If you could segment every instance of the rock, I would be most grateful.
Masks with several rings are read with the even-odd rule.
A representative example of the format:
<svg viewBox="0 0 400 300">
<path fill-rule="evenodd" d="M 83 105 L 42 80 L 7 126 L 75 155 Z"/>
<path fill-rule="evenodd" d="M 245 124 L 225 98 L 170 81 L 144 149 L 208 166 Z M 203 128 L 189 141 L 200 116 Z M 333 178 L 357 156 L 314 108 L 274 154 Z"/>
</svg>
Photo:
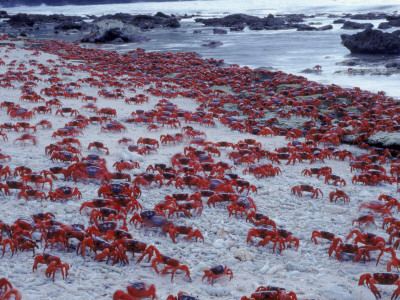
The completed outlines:
<svg viewBox="0 0 400 300">
<path fill-rule="evenodd" d="M 213 30 L 213 34 L 227 34 L 227 30 L 215 28 Z"/>
<path fill-rule="evenodd" d="M 195 30 L 194 29 L 193 34 L 198 34 L 202 33 L 202 30 Z"/>
<path fill-rule="evenodd" d="M 352 52 L 350 53 L 367 54 L 384 54 L 393 55 L 400 54 L 400 37 L 394 34 L 390 33 L 385 33 L 379 30 L 368 29 L 353 35 L 341 35 L 342 44 Z"/>
<path fill-rule="evenodd" d="M 395 30 L 397 31 L 393 31 L 392 34 L 399 36 L 400 36 L 400 30 Z"/>
<path fill-rule="evenodd" d="M 230 31 L 242 31 L 245 27 L 246 26 L 242 23 L 243 24 L 238 24 L 232 27 L 230 27 Z"/>
<path fill-rule="evenodd" d="M 146 37 L 138 34 L 133 33 L 129 34 L 125 33 L 119 28 L 111 28 L 104 31 L 97 31 L 88 35 L 81 39 L 81 42 L 86 43 L 129 43 L 146 41 L 150 39 Z"/>
<path fill-rule="evenodd" d="M 378 29 L 388 29 L 392 27 L 388 22 L 383 22 L 378 25 Z"/>
<path fill-rule="evenodd" d="M 169 16 L 161 12 L 158 12 L 153 16 L 158 17 L 165 18 L 169 18 Z"/>
<path fill-rule="evenodd" d="M 361 14 L 357 14 L 350 16 L 351 19 L 362 20 L 374 20 L 385 19 L 387 16 L 387 14 L 383 13 L 377 13 L 369 12 L 371 13 Z"/>
<path fill-rule="evenodd" d="M 59 24 L 54 27 L 55 30 L 60 30 L 64 31 L 73 30 L 71 29 L 80 30 L 84 28 L 82 27 L 88 28 L 89 26 L 87 23 L 83 22 L 76 23 L 74 22 L 67 21 Z"/>
<path fill-rule="evenodd" d="M 348 291 L 337 285 L 331 285 L 319 289 L 319 292 L 323 299 L 330 300 L 335 300 L 339 299 L 344 300 L 354 300 L 354 296 L 351 295 Z"/>
<path fill-rule="evenodd" d="M 125 24 L 129 24 L 147 30 L 157 28 L 162 28 L 166 27 L 173 28 L 179 28 L 180 24 L 177 18 L 173 16 L 168 16 L 160 12 L 153 16 L 147 15 L 133 15 L 126 13 L 117 13 L 113 15 L 107 14 L 109 15 L 104 15 L 100 17 L 95 17 L 95 22 L 107 20 L 118 20 Z"/>
<path fill-rule="evenodd" d="M 330 30 L 334 28 L 333 27 L 332 25 L 327 25 L 319 27 L 318 26 L 317 30 L 320 31 Z"/>
<path fill-rule="evenodd" d="M 343 19 L 336 19 L 338 20 L 334 20 L 333 23 L 334 24 L 342 24 L 347 20 Z"/>
<path fill-rule="evenodd" d="M 254 253 L 245 248 L 232 248 L 230 250 L 233 256 L 237 259 L 243 262 L 247 261 L 251 261 L 253 260 L 255 256 Z"/>
<path fill-rule="evenodd" d="M 300 72 L 300 73 L 311 74 L 321 74 L 322 72 L 322 70 L 314 69 L 306 68 L 308 69 L 305 69 L 301 71 Z"/>
<path fill-rule="evenodd" d="M 244 14 L 232 14 L 234 15 L 229 15 L 222 18 L 210 18 L 206 19 L 202 18 L 196 18 L 195 21 L 202 23 L 206 26 L 223 27 L 229 27 L 231 31 L 239 31 L 243 30 L 247 25 L 250 30 L 263 30 L 265 29 L 270 30 L 285 29 L 292 28 L 292 26 L 286 23 L 285 18 L 279 17 L 275 17 L 271 14 L 264 18 L 261 18 Z"/>
<path fill-rule="evenodd" d="M 22 32 L 18 35 L 22 37 L 26 37 L 29 35 L 24 31 L 20 31 Z"/>
<path fill-rule="evenodd" d="M 298 25 L 293 26 L 297 28 L 297 31 L 316 31 L 317 29 L 318 28 L 314 27 L 304 24 L 296 24 Z"/>
<path fill-rule="evenodd" d="M 13 27 L 20 27 L 27 26 L 32 27 L 35 23 L 35 22 L 28 14 L 24 14 L 20 13 L 13 16 L 7 21 L 8 24 Z"/>
<path fill-rule="evenodd" d="M 387 61 L 384 65 L 386 68 L 395 68 L 400 69 L 400 61 L 398 60 L 391 60 Z"/>
<path fill-rule="evenodd" d="M 6 11 L 1 10 L 0 13 L 0 18 L 10 18 L 10 17 Z"/>
<path fill-rule="evenodd" d="M 261 22 L 255 22 L 253 23 L 248 25 L 249 29 L 252 30 L 263 30 L 264 28 L 264 24 Z"/>
<path fill-rule="evenodd" d="M 341 29 L 351 30 L 358 29 L 369 29 L 373 27 L 373 24 L 369 23 L 360 23 L 349 21 L 345 21 L 342 26 Z"/>
<path fill-rule="evenodd" d="M 203 47 L 207 47 L 214 48 L 220 46 L 224 45 L 223 44 L 223 43 L 219 41 L 215 41 L 207 40 L 203 42 L 207 42 L 200 45 Z"/>
<path fill-rule="evenodd" d="M 398 20 L 391 20 L 388 22 L 390 26 L 396 27 L 400 27 L 400 19 L 396 19 Z"/>
</svg>

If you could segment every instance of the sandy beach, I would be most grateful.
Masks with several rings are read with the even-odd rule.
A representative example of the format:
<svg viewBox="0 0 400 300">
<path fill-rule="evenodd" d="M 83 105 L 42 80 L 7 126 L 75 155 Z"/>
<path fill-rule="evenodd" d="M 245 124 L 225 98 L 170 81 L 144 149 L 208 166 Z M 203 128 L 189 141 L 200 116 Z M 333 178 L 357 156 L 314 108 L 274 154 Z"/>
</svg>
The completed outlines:
<svg viewBox="0 0 400 300">
<path fill-rule="evenodd" d="M 8 181 L 23 182 L 46 195 L 46 199 L 20 196 L 21 189 L 0 192 L 1 220 L 13 230 L 1 229 L 2 252 L 0 277 L 6 278 L 24 299 L 111 299 L 116 290 L 127 292 L 126 286 L 136 282 L 154 285 L 159 300 L 183 291 L 197 299 L 239 299 L 250 296 L 260 286 L 276 286 L 295 293 L 298 299 L 375 299 L 368 287 L 358 285 L 361 274 L 385 272 L 397 249 L 390 250 L 389 235 L 382 224 L 385 218 L 398 215 L 398 203 L 378 199 L 382 194 L 397 197 L 396 171 L 391 174 L 397 163 L 397 151 L 377 151 L 360 142 L 361 148 L 348 141 L 368 132 L 375 141 L 396 143 L 398 130 L 393 128 L 398 112 L 398 101 L 383 95 L 308 82 L 305 78 L 277 72 L 257 71 L 237 66 L 224 66 L 221 61 L 199 58 L 193 53 L 147 53 L 140 48 L 125 54 L 93 49 L 85 49 L 73 44 L 49 41 L 10 40 L 4 36 L 0 46 L 2 99 L 0 114 L 2 124 L 26 122 L 36 128 L 2 128 L 1 153 L 4 157 L 1 170 L 9 167 L 11 174 L 2 175 L 1 183 L 6 186 Z M 87 231 L 94 223 L 90 221 L 94 208 L 81 205 L 98 198 L 114 198 L 126 185 L 139 187 L 141 194 L 133 198 L 143 207 L 120 213 L 121 217 L 111 221 L 119 228 L 124 228 L 134 239 L 156 247 L 161 254 L 175 259 L 189 268 L 191 281 L 184 271 L 178 270 L 171 281 L 171 274 L 157 274 L 152 265 L 154 258 L 137 263 L 138 253 L 133 257 L 129 250 L 115 247 L 119 238 L 100 231 Z M 358 242 L 359 249 L 370 250 L 370 259 L 365 256 L 354 262 L 360 252 L 350 253 L 327 254 L 332 241 L 318 238 L 318 246 L 310 239 L 314 231 L 328 231 L 346 243 L 346 236 L 355 229 L 382 237 L 386 245 L 374 245 Z M 52 225 L 62 227 L 80 223 L 87 232 L 86 238 L 107 238 L 112 245 L 110 262 L 96 256 L 106 248 L 99 247 L 95 254 L 87 240 L 85 255 L 75 249 L 83 244 L 75 237 L 68 238 L 69 250 L 62 240 L 53 240 L 49 232 Z M 177 234 L 174 243 L 164 223 L 149 219 L 141 226 L 128 221 L 137 213 L 156 209 L 158 216 L 165 214 L 168 224 L 191 227 L 200 231 L 204 239 L 185 239 L 185 234 Z M 69 266 L 68 276 L 64 279 L 59 268 L 54 271 L 54 280 L 46 276 L 47 266 L 40 263 L 33 272 L 34 258 L 45 253 L 56 256 Z M 87 167 L 99 166 L 105 174 L 117 172 L 115 164 L 121 160 L 139 165 L 122 172 L 130 175 L 130 179 L 113 179 L 108 183 L 97 177 Z M 67 175 L 53 173 L 52 188 L 48 182 L 36 185 L 29 173 L 14 173 L 21 166 L 31 169 L 33 175 L 57 166 L 70 171 Z M 251 211 L 259 213 L 274 221 L 276 228 L 291 231 L 293 239 L 271 235 L 271 240 L 265 239 L 263 230 L 276 231 L 272 225 L 252 224 Z M 204 271 L 219 265 L 232 269 L 233 277 L 221 276 L 212 284 L 204 278 Z M 172 210 L 183 206 L 186 198 L 171 200 L 163 211 L 161 203 L 174 194 L 189 194 L 191 201 L 204 209 Z M 45 148 L 66 138 L 78 139 L 81 145 L 64 143 L 54 152 L 73 150 L 77 153 L 53 155 L 46 154 Z M 314 173 L 310 178 L 305 169 L 329 167 L 342 181 Z M 377 285 L 383 299 L 389 299 L 397 285 Z M 39 247 L 25 251 L 18 239 L 21 233 Z M 59 223 L 44 219 L 39 222 L 31 217 L 40 213 L 51 213 Z M 68 160 L 71 156 L 86 164 L 81 171 L 71 171 L 71 166 L 79 162 Z M 108 196 L 98 195 L 99 187 L 116 184 Z M 376 170 L 380 174 L 363 181 L 353 178 Z M 161 175 L 162 186 L 142 174 Z M 247 181 L 253 188 L 240 191 L 239 180 Z M 359 222 L 364 215 L 372 216 L 375 224 Z M 5 240 L 17 240 L 14 254 Z M 335 194 L 330 202 L 330 193 L 342 190 L 348 198 Z M 43 120 L 51 122 L 51 129 L 37 124 Z M 370 169 L 353 165 L 363 159 Z M 76 187 L 82 196 L 67 197 Z M 52 200 L 49 195 L 63 187 L 71 188 L 59 191 Z M 107 150 L 91 145 L 95 142 L 103 143 Z M 53 241 L 53 246 L 43 250 L 47 240 Z M 258 135 L 259 130 L 270 131 L 269 135 Z M 96 158 L 105 159 L 105 164 L 96 162 Z M 157 165 L 158 169 L 147 171 L 148 167 Z M 126 144 L 119 141 L 124 138 L 131 139 Z M 157 262 L 160 271 L 166 266 Z M 360 207 L 363 203 L 375 209 Z M 347 243 L 354 243 L 355 234 Z M 325 125 L 329 130 L 319 133 Z M 249 232 L 259 232 L 249 238 Z M 378 264 L 379 250 L 383 254 Z M 147 139 L 142 145 L 139 138 Z M 24 221 L 32 226 L 20 225 Z"/>
</svg>

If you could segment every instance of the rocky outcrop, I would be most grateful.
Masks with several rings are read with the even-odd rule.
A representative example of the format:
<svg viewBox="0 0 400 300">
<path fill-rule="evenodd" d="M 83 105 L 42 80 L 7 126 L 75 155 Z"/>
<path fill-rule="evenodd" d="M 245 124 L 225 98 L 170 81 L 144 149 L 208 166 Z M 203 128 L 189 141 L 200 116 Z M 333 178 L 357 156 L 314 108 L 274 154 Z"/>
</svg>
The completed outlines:
<svg viewBox="0 0 400 300">
<path fill-rule="evenodd" d="M 144 30 L 167 27 L 172 28 L 179 28 L 180 24 L 177 18 L 172 16 L 168 16 L 160 12 L 153 16 L 147 15 L 133 15 L 125 13 L 119 13 L 112 15 L 106 15 L 99 17 L 95 17 L 95 22 L 106 20 L 118 20 L 126 24 L 132 25 Z"/>
<path fill-rule="evenodd" d="M 373 27 L 373 24 L 369 23 L 360 23 L 349 21 L 345 21 L 342 26 L 341 29 L 351 30 L 362 29 L 369 29 Z"/>
<path fill-rule="evenodd" d="M 196 18 L 195 21 L 202 23 L 206 26 L 221 27 L 229 27 L 231 31 L 238 31 L 242 30 L 247 26 L 251 30 L 271 30 L 290 29 L 294 28 L 292 21 L 302 21 L 304 16 L 292 15 L 285 17 L 276 17 L 270 14 L 267 17 L 261 18 L 244 14 L 234 14 L 219 18 L 210 18 L 206 19 L 202 18 Z"/>
<path fill-rule="evenodd" d="M 119 28 L 111 28 L 103 31 L 97 31 L 90 34 L 81 39 L 81 42 L 86 43 L 129 43 L 146 41 L 150 39 L 139 34 L 133 33 L 128 34 Z"/>
<path fill-rule="evenodd" d="M 20 13 L 10 17 L 6 22 L 9 25 L 13 27 L 31 27 L 36 24 L 47 23 L 57 23 L 57 24 L 69 22 L 70 23 L 81 22 L 85 19 L 83 17 L 75 16 L 65 16 L 61 14 L 46 15 L 34 14 L 28 14 Z"/>
<path fill-rule="evenodd" d="M 203 42 L 206 42 L 200 45 L 203 47 L 205 47 L 214 48 L 220 46 L 224 45 L 223 44 L 222 42 L 218 41 L 207 40 Z"/>
<path fill-rule="evenodd" d="M 400 37 L 395 34 L 391 33 L 385 33 L 379 30 L 368 29 L 362 32 L 352 35 L 347 35 L 345 34 L 341 35 L 342 44 L 352 52 L 350 53 L 365 54 L 372 54 L 395 55 L 400 54 Z"/>
</svg>

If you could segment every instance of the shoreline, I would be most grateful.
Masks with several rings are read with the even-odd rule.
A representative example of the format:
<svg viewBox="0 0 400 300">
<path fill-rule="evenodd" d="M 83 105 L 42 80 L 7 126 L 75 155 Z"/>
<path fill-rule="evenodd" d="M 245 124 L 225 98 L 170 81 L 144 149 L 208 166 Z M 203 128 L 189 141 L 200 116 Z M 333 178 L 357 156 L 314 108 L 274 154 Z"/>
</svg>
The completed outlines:
<svg viewBox="0 0 400 300">
<path fill-rule="evenodd" d="M 274 285 L 296 293 L 300 297 L 326 299 L 374 299 L 368 288 L 357 285 L 360 274 L 386 270 L 391 254 L 384 254 L 379 264 L 375 266 L 376 252 L 371 252 L 372 261 L 351 263 L 355 256 L 343 254 L 343 262 L 328 257 L 329 240 L 316 245 L 310 239 L 313 230 L 329 230 L 344 240 L 353 227 L 351 222 L 360 216 L 359 205 L 377 199 L 381 193 L 397 195 L 395 183 L 383 180 L 370 185 L 358 182 L 351 183 L 353 175 L 361 175 L 361 169 L 351 170 L 350 160 L 343 150 L 351 151 L 353 157 L 370 154 L 360 137 L 361 148 L 340 143 L 341 139 L 352 131 L 362 137 L 370 127 L 365 120 L 376 125 L 372 133 L 383 140 L 382 131 L 393 125 L 399 103 L 381 93 L 375 94 L 357 89 L 343 89 L 338 86 L 317 84 L 301 77 L 281 72 L 257 71 L 233 65 L 224 67 L 215 59 L 198 59 L 194 53 L 150 53 L 139 49 L 120 54 L 101 50 L 85 49 L 73 44 L 49 41 L 29 50 L 0 46 L 3 62 L 1 72 L 8 73 L 15 89 L 2 86 L 4 101 L 12 101 L 30 110 L 45 103 L 17 99 L 24 95 L 20 87 L 26 84 L 46 101 L 59 97 L 63 106 L 79 110 L 85 117 L 98 116 L 83 99 L 83 94 L 98 98 L 93 104 L 101 108 L 116 108 L 117 116 L 107 116 L 126 127 L 128 131 L 114 132 L 100 129 L 108 124 L 88 123 L 77 137 L 82 142 L 82 157 L 94 154 L 106 159 L 107 170 L 114 172 L 113 164 L 121 159 L 139 161 L 140 168 L 125 171 L 132 179 L 145 172 L 149 165 L 164 163 L 168 166 L 176 153 L 192 152 L 192 173 L 183 173 L 184 164 L 175 167 L 177 177 L 192 176 L 200 178 L 211 176 L 226 183 L 227 174 L 234 173 L 257 188 L 259 193 L 233 190 L 233 194 L 252 198 L 259 212 L 275 221 L 278 227 L 290 231 L 300 242 L 299 250 L 285 241 L 285 249 L 273 251 L 272 244 L 256 247 L 261 238 L 255 236 L 252 243 L 245 242 L 249 231 L 257 226 L 247 221 L 240 209 L 247 214 L 253 209 L 243 203 L 235 217 L 228 214 L 226 202 L 208 205 L 209 197 L 201 197 L 204 208 L 202 213 L 192 211 L 192 217 L 179 213 L 168 218 L 174 223 L 200 229 L 205 241 L 187 241 L 179 234 L 175 243 L 159 228 L 141 228 L 128 224 L 128 231 L 137 239 L 156 246 L 164 254 L 175 258 L 189 267 L 193 282 L 189 283 L 184 273 L 176 273 L 172 284 L 169 275 L 157 275 L 147 262 L 135 264 L 129 252 L 130 265 L 116 264 L 94 261 L 95 255 L 88 250 L 84 258 L 73 250 L 67 251 L 61 242 L 54 242 L 54 249 L 45 251 L 59 257 L 71 266 L 68 278 L 65 282 L 58 270 L 55 275 L 56 284 L 45 276 L 45 266 L 39 265 L 38 270 L 31 273 L 33 260 L 30 252 L 19 251 L 12 256 L 8 245 L 1 260 L 7 279 L 28 299 L 38 295 L 66 299 L 71 296 L 88 298 L 109 297 L 118 289 L 126 291 L 126 286 L 132 282 L 143 281 L 150 285 L 156 282 L 157 294 L 163 299 L 182 290 L 200 299 L 237 299 L 251 295 L 259 285 Z M 95 198 L 102 183 L 95 179 L 85 182 L 66 180 L 59 174 L 54 188 L 65 186 L 78 187 L 84 198 L 54 201 L 29 198 L 15 201 L 19 191 L 13 190 L 11 196 L 1 193 L 0 198 L 5 208 L 2 220 L 10 225 L 20 217 L 26 217 L 41 212 L 52 212 L 62 224 L 81 224 L 86 228 L 90 227 L 89 216 L 94 209 L 86 207 L 80 216 L 81 204 Z M 25 147 L 15 141 L 23 132 L 4 130 L 9 139 L 1 142 L 2 153 L 11 155 L 12 160 L 3 162 L 13 171 L 18 166 L 30 167 L 35 172 L 55 166 L 66 168 L 75 162 L 53 162 L 42 148 L 63 139 L 50 137 L 57 129 L 74 120 L 75 115 L 61 116 L 55 107 L 49 114 L 37 114 L 27 122 L 34 124 L 44 118 L 53 123 L 53 129 L 37 128 L 35 145 L 27 141 Z M 182 187 L 166 186 L 168 179 L 164 178 L 164 185 L 160 189 L 156 183 L 140 185 L 142 196 L 137 198 L 145 210 L 151 210 L 168 195 L 179 193 L 193 194 L 209 187 L 188 181 Z M 202 159 L 191 149 L 183 150 L 196 137 L 181 131 L 186 125 L 205 133 L 206 137 L 221 154 L 206 153 L 206 162 L 226 162 L 232 169 L 220 170 L 215 174 L 201 168 Z M 129 151 L 127 145 L 117 143 L 122 137 L 156 139 L 160 145 L 156 153 L 152 152 L 145 156 Z M 347 181 L 347 186 L 321 178 L 302 176 L 302 169 L 315 167 L 331 166 L 334 173 Z M 213 286 L 201 280 L 205 270 L 218 265 L 226 265 L 235 273 L 232 280 L 222 276 Z M 380 225 L 384 215 L 371 211 L 378 226 L 360 224 L 364 229 L 387 239 L 389 235 Z M 252 161 L 256 164 L 271 164 L 282 169 L 282 174 L 250 173 Z M 290 191 L 295 186 L 308 184 L 322 190 L 324 194 L 313 197 L 305 190 L 301 198 Z M 344 190 L 351 200 L 330 201 L 328 195 L 338 189 Z M 306 136 L 315 138 L 315 147 L 332 157 L 307 151 Z M 386 153 L 378 152 L 387 173 L 395 160 Z M 130 104 L 123 100 L 140 94 L 147 96 L 149 102 Z M 140 110 L 144 110 L 159 129 L 150 132 Z M 58 76 L 62 95 L 41 93 L 41 89 L 57 86 Z M 97 140 L 110 149 L 110 155 L 101 149 L 87 149 L 88 144 Z M 3 108 L 0 113 L 4 122 L 18 123 L 25 120 L 11 117 Z M 162 135 L 184 135 L 184 140 L 163 143 Z M 222 141 L 236 143 L 236 149 L 214 145 Z M 277 135 L 257 135 L 257 130 L 276 130 Z M 29 84 L 29 72 L 43 80 Z M 287 156 L 274 148 L 292 147 Z M 191 143 L 198 150 L 205 150 L 207 144 Z M 378 287 L 384 295 L 392 294 L 391 288 Z M 25 77 L 23 81 L 14 80 L 13 72 Z M 293 152 L 304 157 L 293 156 L 289 165 L 287 159 Z M 331 128 L 323 133 L 311 133 L 315 130 L 324 130 L 325 126 Z M 76 248 L 79 241 L 71 238 L 70 244 Z M 234 159 L 232 153 L 248 149 Z M 32 229 L 34 237 L 40 239 L 40 232 Z M 303 149 L 296 148 L 295 140 L 302 143 Z M 38 253 L 42 253 L 44 245 L 38 243 Z M 41 191 L 48 193 L 52 190 L 46 185 Z M 279 165 L 271 153 L 279 154 Z M 152 111 L 160 112 L 160 118 L 151 115 Z M 126 216 L 127 222 L 134 214 L 130 211 Z M 102 89 L 106 89 L 115 95 L 109 96 Z M 123 227 L 122 220 L 117 220 L 118 226 Z M 397 135 L 397 129 L 387 135 Z M 12 180 L 22 180 L 17 174 Z M 262 144 L 257 147 L 252 139 Z M 322 143 L 315 134 L 321 134 Z M 399 213 L 392 209 L 394 217 Z M 317 157 L 311 166 L 312 157 Z"/>
</svg>

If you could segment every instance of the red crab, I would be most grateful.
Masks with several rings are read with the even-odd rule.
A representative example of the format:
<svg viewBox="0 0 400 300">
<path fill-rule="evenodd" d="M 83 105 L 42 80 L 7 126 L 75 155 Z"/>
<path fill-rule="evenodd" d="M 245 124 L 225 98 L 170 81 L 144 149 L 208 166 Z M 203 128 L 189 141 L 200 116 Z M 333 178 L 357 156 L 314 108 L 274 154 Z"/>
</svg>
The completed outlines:
<svg viewBox="0 0 400 300">
<path fill-rule="evenodd" d="M 205 273 L 202 279 L 207 278 L 208 281 L 211 281 L 211 285 L 213 285 L 215 279 L 216 279 L 224 275 L 228 275 L 230 281 L 233 277 L 233 274 L 231 269 L 227 268 L 227 266 L 223 267 L 222 265 L 218 265 L 208 270 L 205 270 L 204 273 Z"/>
<path fill-rule="evenodd" d="M 131 170 L 135 168 L 140 168 L 139 163 L 137 162 L 131 161 L 133 160 L 127 161 L 122 161 L 121 159 L 121 161 L 114 163 L 113 167 L 115 167 L 119 173 L 120 172 L 123 170 Z"/>
<path fill-rule="evenodd" d="M 316 237 L 317 237 L 329 240 L 329 241 L 333 241 L 335 239 L 335 235 L 332 233 L 325 231 L 313 231 L 312 233 L 311 240 L 312 240 L 316 243 L 314 244 L 318 244 Z M 340 242 L 341 242 L 340 238 L 338 241 L 340 240 Z"/>
<path fill-rule="evenodd" d="M 157 264 L 160 263 L 165 264 L 166 266 L 161 272 L 161 274 L 165 274 L 170 270 L 172 270 L 171 282 L 172 282 L 174 275 L 177 270 L 183 270 L 186 274 L 186 275 L 189 279 L 191 282 L 190 272 L 187 266 L 185 265 L 181 265 L 179 261 L 170 257 L 159 254 L 157 254 L 157 255 L 152 261 L 152 266 L 158 274 Z"/>
<path fill-rule="evenodd" d="M 198 238 L 201 238 L 204 243 L 204 238 L 199 229 L 193 230 L 193 228 L 192 227 L 182 226 L 175 226 L 171 224 L 164 229 L 165 234 L 166 233 L 168 232 L 170 237 L 175 244 L 175 239 L 176 235 L 181 234 L 187 235 L 186 240 L 190 240 L 191 238 L 195 238 L 196 242 Z"/>
<path fill-rule="evenodd" d="M 21 300 L 22 298 L 20 292 L 12 287 L 11 283 L 5 278 L 0 278 L 0 299 L 5 299 L 3 300 L 11 299 L 12 295 L 14 296 L 13 299 L 17 300 Z"/>
<path fill-rule="evenodd" d="M 372 275 L 368 273 L 361 275 L 359 281 L 358 285 L 365 285 L 371 290 L 375 297 L 380 299 L 381 295 L 379 291 L 376 287 L 375 284 L 387 285 L 397 285 L 397 289 L 394 292 L 391 297 L 392 300 L 397 299 L 400 294 L 400 283 L 399 276 L 398 274 L 388 273 L 373 273 Z"/>
<path fill-rule="evenodd" d="M 250 298 L 244 296 L 240 299 L 243 300 L 265 300 L 269 299 L 274 300 L 297 300 L 297 297 L 295 293 L 291 291 L 291 292 L 287 293 L 285 289 L 283 288 L 269 286 L 265 287 L 263 286 L 259 286 L 255 292 L 255 293 L 251 294 Z"/>
<path fill-rule="evenodd" d="M 34 261 L 33 270 L 37 269 L 37 265 L 40 263 L 48 265 L 48 266 L 45 273 L 47 277 L 51 277 L 52 273 L 53 275 L 53 282 L 54 280 L 55 274 L 58 269 L 60 269 L 64 280 L 64 271 L 65 273 L 65 277 L 66 279 L 68 275 L 69 265 L 66 263 L 61 263 L 61 261 L 59 257 L 51 255 L 44 253 L 46 254 L 36 256 Z"/>
<path fill-rule="evenodd" d="M 101 149 L 106 150 L 106 155 L 109 155 L 109 149 L 106 147 L 105 147 L 103 143 L 99 142 L 93 142 L 88 145 L 88 150 L 89 150 L 93 147 L 98 148 L 96 149 Z"/>
<path fill-rule="evenodd" d="M 117 290 L 114 294 L 113 296 L 113 300 L 133 300 L 141 298 L 146 298 L 157 299 L 155 286 L 153 285 L 148 286 L 142 282 L 137 282 L 127 286 L 127 289 L 128 293 L 125 293 L 125 292 L 121 290 Z"/>
<path fill-rule="evenodd" d="M 308 185 L 299 185 L 294 187 L 291 190 L 291 191 L 295 196 L 296 194 L 300 197 L 302 197 L 302 191 L 311 192 L 312 192 L 312 194 L 311 198 L 318 197 L 320 193 L 323 197 L 323 195 L 322 191 L 318 188 L 313 188 L 312 186 Z"/>
<path fill-rule="evenodd" d="M 350 202 L 350 199 L 348 195 L 341 190 L 336 189 L 336 191 L 332 191 L 329 195 L 330 202 L 333 202 L 334 200 L 335 204 L 338 199 L 343 199 L 344 203 L 349 202 Z"/>
<path fill-rule="evenodd" d="M 82 196 L 81 192 L 76 188 L 77 187 L 73 188 L 65 186 L 63 187 L 61 187 L 54 190 L 56 191 L 49 191 L 48 195 L 47 199 L 48 198 L 52 201 L 54 201 L 58 199 L 65 199 L 70 198 L 75 196 L 79 196 L 78 197 L 79 200 Z"/>
<path fill-rule="evenodd" d="M 33 145 L 36 145 L 37 144 L 36 137 L 32 135 L 28 134 L 24 134 L 19 138 L 18 138 L 14 141 L 14 145 L 17 141 L 21 141 L 23 146 L 25 146 L 25 142 L 27 141 L 31 141 Z"/>
</svg>

